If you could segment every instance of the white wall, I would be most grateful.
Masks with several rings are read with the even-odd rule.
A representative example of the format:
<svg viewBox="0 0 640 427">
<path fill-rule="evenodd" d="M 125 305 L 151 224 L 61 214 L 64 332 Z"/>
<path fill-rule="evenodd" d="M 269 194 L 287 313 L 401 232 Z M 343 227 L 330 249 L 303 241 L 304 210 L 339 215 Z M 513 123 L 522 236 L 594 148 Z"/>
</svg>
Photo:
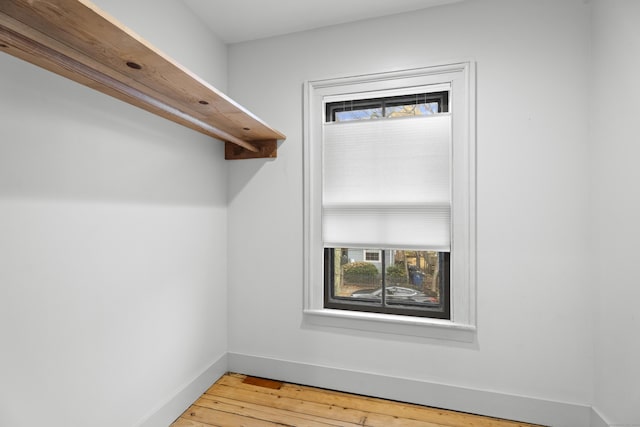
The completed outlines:
<svg viewBox="0 0 640 427">
<path fill-rule="evenodd" d="M 640 239 L 640 191 L 638 187 L 640 177 L 638 136 L 640 132 L 638 101 L 640 97 L 640 85 L 637 71 L 640 66 L 640 3 L 633 0 L 598 0 L 593 3 L 593 77 L 594 89 L 589 104 L 593 110 L 592 133 L 592 183 L 594 190 L 593 208 L 595 222 L 592 265 L 597 272 L 594 297 L 598 302 L 598 315 L 595 322 L 596 342 L 596 356 L 595 407 L 611 425 L 640 425 L 640 419 L 640 331 L 640 317 L 638 313 L 640 290 L 638 275 L 638 243 Z"/>
<path fill-rule="evenodd" d="M 5 55 L 0 56 L 0 331 L 0 425 L 133 425 L 145 419 L 227 353 L 294 362 L 288 366 L 321 366 L 591 406 L 611 424 L 638 424 L 639 358 L 635 245 L 640 233 L 635 219 L 639 216 L 636 101 L 640 91 L 635 75 L 640 39 L 637 25 L 638 5 L 634 0 L 544 0 L 478 0 L 419 12 L 231 46 L 229 60 L 229 94 L 288 136 L 276 159 L 223 163 L 222 144 Z M 471 344 L 319 328 L 302 321 L 302 83 L 306 80 L 417 67 L 470 58 L 478 62 L 478 336 Z M 99 0 L 97 4 L 221 90 L 227 86 L 226 48 L 179 1 Z"/>
<path fill-rule="evenodd" d="M 589 405 L 593 398 L 593 336 L 589 324 L 595 303 L 590 286 L 592 257 L 588 249 L 588 120 L 589 114 L 588 85 L 590 5 L 581 0 L 547 1 L 478 0 L 380 19 L 235 45 L 229 47 L 229 94 L 288 136 L 274 161 L 233 162 L 229 170 L 229 288 L 229 351 L 234 353 L 379 374 L 570 403 Z M 303 81 L 440 64 L 448 60 L 477 60 L 478 230 L 478 331 L 476 343 L 469 344 L 314 327 L 304 323 L 302 313 L 302 87 Z"/>
<path fill-rule="evenodd" d="M 0 59 L 0 273 L 0 426 L 132 426 L 147 417 L 225 354 L 227 349 L 226 281 L 226 168 L 220 143 L 3 54 Z M 226 85 L 226 49 L 181 3 L 170 0 L 100 0 L 99 5 L 172 56 L 224 90 Z"/>
</svg>

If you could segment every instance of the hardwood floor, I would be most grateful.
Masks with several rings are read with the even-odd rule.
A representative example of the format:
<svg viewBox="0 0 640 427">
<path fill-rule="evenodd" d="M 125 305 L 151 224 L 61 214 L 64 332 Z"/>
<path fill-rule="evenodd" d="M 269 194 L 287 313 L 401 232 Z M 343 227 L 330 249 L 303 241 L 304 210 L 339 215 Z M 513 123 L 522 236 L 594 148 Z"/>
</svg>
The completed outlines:
<svg viewBox="0 0 640 427">
<path fill-rule="evenodd" d="M 410 404 L 406 404 L 368 397 L 250 377 L 229 372 L 212 386 L 173 423 L 171 427 L 208 427 L 212 426 L 229 427 L 297 426 L 304 427 L 336 426 L 419 427 L 530 427 L 535 425 L 466 414 Z"/>
</svg>

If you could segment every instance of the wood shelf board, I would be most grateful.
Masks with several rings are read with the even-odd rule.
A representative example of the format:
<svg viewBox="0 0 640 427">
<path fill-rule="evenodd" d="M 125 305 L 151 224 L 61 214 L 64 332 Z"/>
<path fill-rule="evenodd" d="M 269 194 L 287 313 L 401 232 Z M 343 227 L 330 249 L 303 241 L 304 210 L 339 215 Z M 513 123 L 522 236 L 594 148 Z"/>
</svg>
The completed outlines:
<svg viewBox="0 0 640 427">
<path fill-rule="evenodd" d="M 212 137 L 236 144 L 256 153 L 260 151 L 252 142 L 285 139 L 284 135 L 272 128 L 224 94 L 169 58 L 111 17 L 86 0 L 9 0 L 0 2 L 0 50 L 70 79 Z"/>
</svg>

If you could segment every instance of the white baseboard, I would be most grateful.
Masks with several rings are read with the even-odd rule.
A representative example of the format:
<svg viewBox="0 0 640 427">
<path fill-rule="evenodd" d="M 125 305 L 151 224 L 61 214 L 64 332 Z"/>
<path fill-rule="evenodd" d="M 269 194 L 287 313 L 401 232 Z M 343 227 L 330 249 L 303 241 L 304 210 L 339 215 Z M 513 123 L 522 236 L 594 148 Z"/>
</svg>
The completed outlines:
<svg viewBox="0 0 640 427">
<path fill-rule="evenodd" d="M 136 427 L 167 427 L 174 421 L 194 402 L 214 383 L 227 372 L 228 365 L 227 354 L 225 354 L 207 368 L 199 375 L 179 390 L 177 391 L 175 395 L 162 404 L 136 425 Z"/>
<path fill-rule="evenodd" d="M 592 427 L 610 427 L 610 424 L 604 420 L 603 416 L 600 413 L 596 408 L 592 408 L 591 413 L 591 422 L 589 426 Z"/>
<path fill-rule="evenodd" d="M 136 425 L 136 427 L 167 427 L 195 401 L 199 396 L 228 371 L 269 378 L 295 383 L 436 407 L 554 427 L 610 427 L 597 410 L 588 406 L 505 394 L 404 378 L 400 378 L 289 361 L 234 353 L 228 353 L 221 357 L 185 386 Z"/>
<path fill-rule="evenodd" d="M 228 353 L 228 370 L 249 375 L 264 377 L 295 383 L 436 407 L 495 417 L 556 427 L 607 427 L 607 424 L 593 424 L 595 413 L 590 406 L 559 402 L 433 383 L 429 382 L 333 368 L 329 367 L 234 353 Z"/>
</svg>

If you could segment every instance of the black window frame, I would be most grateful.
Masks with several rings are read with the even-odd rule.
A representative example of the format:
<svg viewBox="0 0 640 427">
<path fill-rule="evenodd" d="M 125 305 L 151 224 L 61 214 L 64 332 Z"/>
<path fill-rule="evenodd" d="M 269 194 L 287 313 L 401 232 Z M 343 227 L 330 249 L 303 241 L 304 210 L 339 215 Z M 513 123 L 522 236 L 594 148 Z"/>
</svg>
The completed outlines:
<svg viewBox="0 0 640 427">
<path fill-rule="evenodd" d="M 341 112 L 381 108 L 382 112 L 382 117 L 386 118 L 386 108 L 391 107 L 407 105 L 414 105 L 430 103 L 438 103 L 438 113 L 447 113 L 449 110 L 449 91 L 440 91 L 438 92 L 432 92 L 366 99 L 333 102 L 325 104 L 325 118 L 326 122 L 335 122 L 336 113 Z"/>
<path fill-rule="evenodd" d="M 369 299 L 359 299 L 351 297 L 335 297 L 335 248 L 324 248 L 324 307 L 328 309 L 336 309 L 353 311 L 400 315 L 451 320 L 450 289 L 450 252 L 440 252 L 439 261 L 439 277 L 440 299 L 437 307 L 426 306 L 420 303 L 410 304 L 402 304 L 398 303 L 386 304 L 386 249 L 381 249 L 382 274 L 381 287 L 381 301 L 377 301 Z"/>
</svg>

